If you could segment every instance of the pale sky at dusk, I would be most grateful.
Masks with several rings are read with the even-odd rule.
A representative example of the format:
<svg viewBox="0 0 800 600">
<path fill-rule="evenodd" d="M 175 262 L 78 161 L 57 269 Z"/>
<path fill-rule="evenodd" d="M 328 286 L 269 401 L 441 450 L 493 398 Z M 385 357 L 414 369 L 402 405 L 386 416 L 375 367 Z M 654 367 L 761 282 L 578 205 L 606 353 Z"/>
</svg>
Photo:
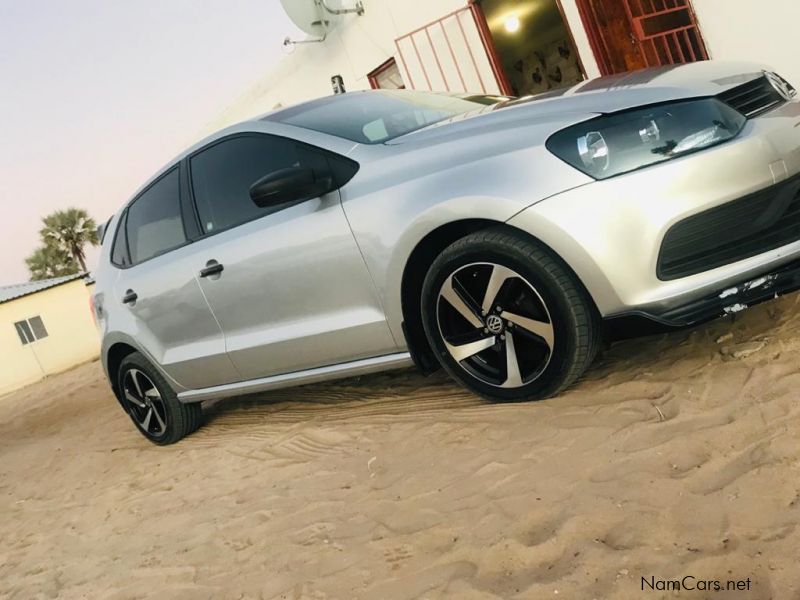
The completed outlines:
<svg viewBox="0 0 800 600">
<path fill-rule="evenodd" d="M 106 220 L 156 169 L 198 138 L 203 126 L 271 70 L 282 56 L 282 41 L 286 35 L 299 35 L 275 0 L 0 0 L 0 191 L 2 252 L 0 256 L 0 286 L 28 280 L 24 259 L 36 248 L 41 217 L 56 209 L 73 206 L 86 209 L 99 223 Z M 92 269 L 97 252 L 89 254 Z"/>
</svg>

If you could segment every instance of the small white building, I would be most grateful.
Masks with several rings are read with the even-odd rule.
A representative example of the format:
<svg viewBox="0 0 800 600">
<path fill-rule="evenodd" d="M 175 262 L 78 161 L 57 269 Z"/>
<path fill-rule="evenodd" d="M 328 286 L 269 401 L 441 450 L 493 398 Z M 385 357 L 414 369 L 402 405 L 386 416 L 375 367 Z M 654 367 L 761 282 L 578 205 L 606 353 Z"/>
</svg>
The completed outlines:
<svg viewBox="0 0 800 600">
<path fill-rule="evenodd" d="M 800 20 L 800 0 L 363 0 L 364 14 L 336 16 L 337 26 L 322 41 L 288 46 L 286 57 L 272 72 L 208 126 L 209 131 L 275 108 L 332 93 L 331 77 L 341 76 L 347 91 L 380 87 L 511 95 L 531 94 L 569 85 L 588 78 L 647 67 L 710 59 L 751 61 L 769 64 L 800 88 L 800 61 L 796 61 L 796 28 Z M 328 5 L 351 6 L 356 0 L 326 0 Z"/>
<path fill-rule="evenodd" d="M 0 396 L 26 385 L 99 357 L 99 337 L 90 309 L 90 298 L 94 283 L 83 274 L 79 274 L 0 287 L 0 392 Z"/>
</svg>

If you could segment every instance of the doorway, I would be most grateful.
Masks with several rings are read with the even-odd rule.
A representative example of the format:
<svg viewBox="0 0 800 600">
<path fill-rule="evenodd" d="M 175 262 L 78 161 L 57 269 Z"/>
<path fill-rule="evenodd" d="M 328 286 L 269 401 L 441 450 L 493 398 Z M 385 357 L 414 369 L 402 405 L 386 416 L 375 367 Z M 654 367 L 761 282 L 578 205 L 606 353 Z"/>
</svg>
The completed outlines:
<svg viewBox="0 0 800 600">
<path fill-rule="evenodd" d="M 707 60 L 708 56 L 696 19 L 689 0 L 578 0 L 578 8 L 588 34 L 591 45 L 602 74 L 607 75 L 646 68 Z"/>
<path fill-rule="evenodd" d="M 491 41 L 487 49 L 495 54 L 495 59 L 499 62 L 510 93 L 516 96 L 532 95 L 577 84 L 585 79 L 585 74 L 558 0 L 474 0 L 472 5 L 482 13 Z"/>
</svg>

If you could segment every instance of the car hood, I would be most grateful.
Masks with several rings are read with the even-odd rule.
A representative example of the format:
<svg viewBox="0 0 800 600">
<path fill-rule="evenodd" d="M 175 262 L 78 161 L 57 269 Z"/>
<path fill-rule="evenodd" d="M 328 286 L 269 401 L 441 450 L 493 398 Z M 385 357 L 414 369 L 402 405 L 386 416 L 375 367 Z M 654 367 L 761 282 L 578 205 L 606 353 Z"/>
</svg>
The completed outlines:
<svg viewBox="0 0 800 600">
<path fill-rule="evenodd" d="M 514 121 L 525 120 L 551 121 L 561 127 L 566 122 L 577 122 L 594 116 L 658 103 L 691 98 L 715 96 L 725 91 L 762 76 L 766 67 L 757 64 L 704 61 L 685 65 L 648 69 L 584 81 L 574 86 L 537 95 L 510 100 L 487 106 L 444 120 L 389 141 L 387 145 L 433 142 L 439 137 L 482 132 L 486 126 L 513 126 Z"/>
</svg>

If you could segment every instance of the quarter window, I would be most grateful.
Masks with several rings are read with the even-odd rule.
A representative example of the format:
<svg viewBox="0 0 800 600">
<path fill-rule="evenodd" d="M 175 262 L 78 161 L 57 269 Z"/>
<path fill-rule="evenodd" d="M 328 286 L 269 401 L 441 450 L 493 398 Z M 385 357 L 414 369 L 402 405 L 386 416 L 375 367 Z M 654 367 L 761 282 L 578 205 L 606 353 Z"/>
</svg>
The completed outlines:
<svg viewBox="0 0 800 600">
<path fill-rule="evenodd" d="M 326 169 L 327 162 L 324 155 L 289 139 L 266 135 L 250 135 L 231 138 L 212 145 L 191 158 L 190 163 L 192 184 L 198 213 L 203 231 L 209 233 L 227 229 L 274 212 L 282 207 L 261 208 L 255 205 L 248 194 L 253 183 L 267 175 L 278 170 L 295 166 L 301 166 L 316 169 Z"/>
<path fill-rule="evenodd" d="M 127 216 L 127 211 L 120 218 L 117 227 L 117 231 L 113 241 L 113 245 L 111 251 L 111 259 L 112 263 L 118 266 L 125 267 L 130 266 L 130 261 L 127 248 L 127 236 L 125 232 L 125 224 Z"/>
<path fill-rule="evenodd" d="M 153 184 L 135 200 L 128 209 L 125 226 L 131 263 L 136 264 L 185 244 L 187 240 L 184 231 L 180 207 L 179 172 L 176 167 Z"/>
<path fill-rule="evenodd" d="M 40 316 L 36 316 L 28 319 L 20 321 L 14 323 L 15 328 L 22 344 L 26 345 L 35 341 L 48 337 L 48 333 Z"/>
</svg>

